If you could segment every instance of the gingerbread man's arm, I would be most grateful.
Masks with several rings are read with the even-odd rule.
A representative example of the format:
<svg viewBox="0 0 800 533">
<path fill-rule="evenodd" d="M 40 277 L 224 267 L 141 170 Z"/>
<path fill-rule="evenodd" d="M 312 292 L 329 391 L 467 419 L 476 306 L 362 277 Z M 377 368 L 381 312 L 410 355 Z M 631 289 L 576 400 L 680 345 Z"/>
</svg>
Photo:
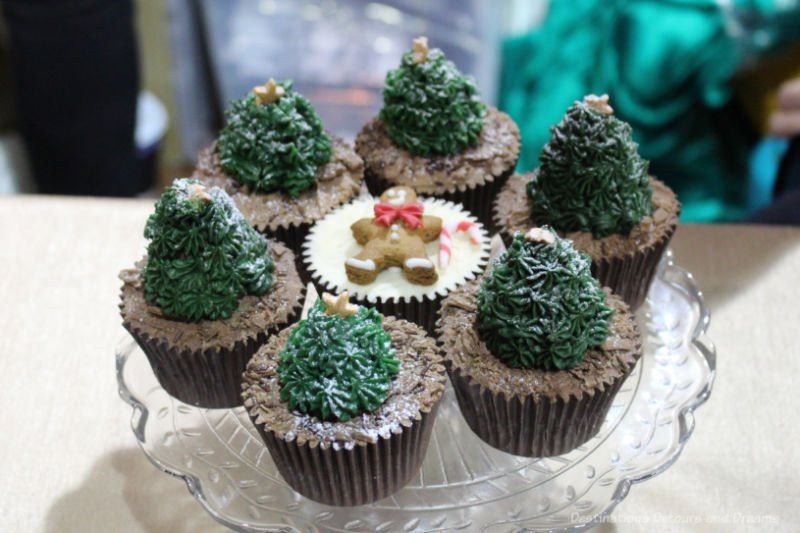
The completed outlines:
<svg viewBox="0 0 800 533">
<path fill-rule="evenodd" d="M 417 229 L 417 233 L 425 243 L 438 239 L 442 228 L 442 219 L 438 217 L 426 215 L 422 217 L 422 227 Z"/>
<path fill-rule="evenodd" d="M 380 230 L 379 226 L 373 223 L 374 218 L 361 218 L 350 226 L 351 231 L 358 244 L 362 246 L 377 236 Z"/>
</svg>

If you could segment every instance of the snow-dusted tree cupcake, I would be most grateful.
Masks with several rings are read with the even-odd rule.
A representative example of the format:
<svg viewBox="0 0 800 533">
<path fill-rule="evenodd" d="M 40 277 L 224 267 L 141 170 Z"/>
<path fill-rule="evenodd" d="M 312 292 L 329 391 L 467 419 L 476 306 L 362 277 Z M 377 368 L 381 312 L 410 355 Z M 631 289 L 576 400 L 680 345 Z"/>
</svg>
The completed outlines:
<svg viewBox="0 0 800 533">
<path fill-rule="evenodd" d="M 483 103 L 474 80 L 460 73 L 454 64 L 438 49 L 429 49 L 426 37 L 414 39 L 413 49 L 403 54 L 399 68 L 388 72 L 383 92 L 384 104 L 378 116 L 365 126 L 356 138 L 356 151 L 364 159 L 366 177 L 371 193 L 376 194 L 391 186 L 409 186 L 422 195 L 438 197 L 463 205 L 488 227 L 491 223 L 491 200 L 513 170 L 519 155 L 520 141 L 518 126 L 504 113 Z"/>
<path fill-rule="evenodd" d="M 598 432 L 616 393 L 642 354 L 639 333 L 626 304 L 618 297 L 603 290 L 591 276 L 589 257 L 575 250 L 569 240 L 563 239 L 546 227 L 533 229 L 524 235 L 517 234 L 508 250 L 496 261 L 482 283 L 473 281 L 453 292 L 442 304 L 439 336 L 460 409 L 467 423 L 479 437 L 498 449 L 519 455 L 532 456 L 561 455 L 582 444 Z"/>
<path fill-rule="evenodd" d="M 245 406 L 282 476 L 292 488 L 309 498 L 331 505 L 360 505 L 384 498 L 404 486 L 418 470 L 424 456 L 438 406 L 444 392 L 446 376 L 436 345 L 419 327 L 406 321 L 382 316 L 375 310 L 350 304 L 346 292 L 336 297 L 326 293 L 311 308 L 307 319 L 283 331 L 260 349 L 249 363 L 244 377 L 243 392 Z"/>
<path fill-rule="evenodd" d="M 184 402 L 203 407 L 232 407 L 240 404 L 241 375 L 249 358 L 272 331 L 276 331 L 289 322 L 299 305 L 302 287 L 294 265 L 294 254 L 281 243 L 269 240 L 250 227 L 224 191 L 215 187 L 210 189 L 196 180 L 180 179 L 167 189 L 147 222 L 144 233 L 149 242 L 146 256 L 134 268 L 120 273 L 123 280 L 121 311 L 123 323 L 147 355 L 158 381 L 167 392 Z"/>
</svg>

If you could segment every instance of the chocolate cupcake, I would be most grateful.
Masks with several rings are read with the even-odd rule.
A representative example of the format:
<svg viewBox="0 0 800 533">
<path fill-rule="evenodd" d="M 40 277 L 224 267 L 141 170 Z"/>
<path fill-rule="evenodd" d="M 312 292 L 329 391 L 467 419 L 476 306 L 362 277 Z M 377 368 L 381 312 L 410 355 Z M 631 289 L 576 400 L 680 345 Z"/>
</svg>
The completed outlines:
<svg viewBox="0 0 800 533">
<path fill-rule="evenodd" d="M 340 139 L 324 132 L 321 121 L 307 99 L 292 90 L 292 81 L 275 81 L 271 79 L 266 85 L 257 87 L 242 99 L 234 102 L 226 115 L 228 122 L 215 143 L 201 152 L 193 177 L 227 192 L 250 225 L 284 242 L 297 254 L 311 224 L 336 207 L 352 199 L 359 191 L 363 176 L 363 163 L 350 146 Z"/>
<path fill-rule="evenodd" d="M 383 91 L 384 105 L 378 116 L 367 124 L 356 137 L 356 152 L 364 159 L 366 179 L 371 193 L 376 195 L 391 186 L 409 186 L 422 195 L 440 198 L 462 205 L 476 216 L 487 228 L 492 229 L 491 200 L 512 172 L 519 156 L 520 144 L 519 129 L 509 116 L 483 103 L 474 80 L 461 74 L 439 49 L 428 49 L 426 37 L 414 39 L 413 50 L 403 54 L 400 67 L 387 73 L 385 87 Z"/>
<path fill-rule="evenodd" d="M 588 254 L 592 260 L 592 272 L 602 285 L 609 287 L 635 310 L 644 300 L 660 259 L 677 227 L 680 205 L 674 193 L 663 183 L 648 175 L 648 163 L 637 154 L 638 145 L 632 141 L 630 126 L 614 117 L 605 97 L 590 96 L 570 108 L 561 122 L 552 128 L 552 137 L 540 156 L 541 166 L 532 174 L 513 175 L 499 193 L 494 203 L 495 223 L 505 242 L 510 242 L 516 232 L 524 231 L 533 226 L 549 224 L 561 235 L 573 240 L 577 249 Z"/>
<path fill-rule="evenodd" d="M 211 408 L 234 407 L 241 404 L 241 376 L 250 357 L 268 337 L 292 319 L 300 305 L 302 286 L 294 264 L 294 254 L 280 242 L 269 240 L 249 227 L 226 193 L 218 188 L 208 189 L 196 180 L 180 179 L 167 189 L 147 222 L 144 236 L 150 240 L 146 256 L 131 269 L 122 271 L 121 312 L 123 323 L 145 353 L 160 384 L 169 394 L 188 404 Z"/>
<path fill-rule="evenodd" d="M 346 293 L 335 298 L 327 294 L 311 308 L 307 319 L 271 338 L 250 361 L 244 376 L 243 393 L 245 407 L 267 447 L 280 474 L 292 488 L 308 498 L 330 505 L 360 505 L 381 499 L 400 489 L 417 472 L 424 457 L 437 409 L 445 388 L 445 371 L 435 344 L 417 325 L 390 317 L 383 318 L 375 310 L 348 304 Z"/>
<path fill-rule="evenodd" d="M 462 413 L 469 426 L 480 438 L 498 449 L 518 455 L 537 457 L 560 455 L 580 446 L 599 431 L 616 393 L 642 354 L 639 332 L 626 304 L 619 298 L 603 290 L 590 274 L 588 256 L 575 251 L 570 241 L 558 237 L 547 228 L 536 228 L 524 236 L 520 234 L 515 237 L 506 253 L 497 260 L 483 282 L 473 281 L 453 292 L 442 304 L 439 331 L 449 375 Z"/>
<path fill-rule="evenodd" d="M 361 198 L 333 211 L 312 227 L 304 245 L 304 260 L 306 268 L 319 286 L 333 292 L 347 291 L 361 304 L 376 307 L 382 314 L 401 317 L 419 324 L 432 334 L 440 302 L 449 292 L 481 272 L 488 259 L 489 240 L 481 224 L 460 206 L 440 199 L 424 198 L 418 199 L 414 191 L 407 187 L 393 187 L 383 192 L 380 199 Z"/>
</svg>

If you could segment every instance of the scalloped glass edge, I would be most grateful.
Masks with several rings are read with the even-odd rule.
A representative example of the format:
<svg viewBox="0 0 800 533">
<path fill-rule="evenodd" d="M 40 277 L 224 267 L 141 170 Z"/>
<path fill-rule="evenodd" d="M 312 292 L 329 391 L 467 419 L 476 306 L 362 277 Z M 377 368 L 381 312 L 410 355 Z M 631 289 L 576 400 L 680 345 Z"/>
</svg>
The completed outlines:
<svg viewBox="0 0 800 533">
<path fill-rule="evenodd" d="M 710 311 L 707 306 L 702 292 L 698 287 L 691 273 L 675 265 L 672 251 L 668 249 L 662 258 L 655 276 L 672 286 L 684 290 L 698 307 L 698 317 L 692 329 L 690 342 L 704 361 L 708 370 L 698 393 L 678 411 L 676 419 L 679 429 L 676 448 L 655 467 L 635 475 L 621 476 L 606 507 L 591 519 L 563 527 L 542 526 L 532 529 L 522 525 L 521 531 L 563 531 L 575 532 L 587 530 L 602 522 L 628 494 L 632 485 L 648 480 L 664 471 L 677 461 L 695 426 L 693 412 L 709 398 L 716 375 L 716 348 L 707 335 L 710 319 Z M 124 380 L 123 374 L 126 362 L 136 344 L 129 336 L 125 335 L 120 341 L 115 352 L 116 372 L 119 396 L 132 407 L 131 428 L 144 454 L 152 464 L 164 473 L 184 480 L 190 493 L 215 520 L 233 530 L 245 532 L 256 532 L 271 531 L 292 533 L 300 530 L 286 524 L 269 525 L 267 530 L 262 526 L 256 528 L 244 522 L 229 518 L 210 503 L 204 491 L 203 481 L 194 474 L 168 465 L 149 453 L 145 446 L 145 428 L 150 414 L 142 401 L 131 393 Z M 318 531 L 313 527 L 308 531 Z M 623 414 L 616 423 L 621 421 Z"/>
</svg>

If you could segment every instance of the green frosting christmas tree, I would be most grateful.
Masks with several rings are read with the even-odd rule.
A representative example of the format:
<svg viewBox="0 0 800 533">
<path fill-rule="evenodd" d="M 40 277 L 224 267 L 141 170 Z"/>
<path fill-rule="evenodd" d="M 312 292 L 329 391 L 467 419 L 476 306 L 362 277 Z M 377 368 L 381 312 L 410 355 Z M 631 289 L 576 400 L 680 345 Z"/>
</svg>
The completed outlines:
<svg viewBox="0 0 800 533">
<path fill-rule="evenodd" d="M 330 160 L 332 152 L 331 140 L 324 132 L 321 121 L 306 98 L 292 91 L 291 80 L 276 82 L 271 78 L 266 85 L 257 87 L 242 99 L 234 102 L 231 109 L 226 113 L 227 124 L 220 133 L 217 148 L 222 168 L 230 176 L 254 190 L 264 192 L 283 191 L 294 197 L 315 184 L 317 168 Z"/>
<path fill-rule="evenodd" d="M 274 268 L 265 238 L 249 226 L 228 195 L 216 186 L 208 190 L 201 182 L 190 179 L 178 179 L 166 190 L 146 223 L 144 235 L 150 242 L 147 248 L 148 259 L 143 271 L 143 285 L 146 299 L 160 308 L 168 317 L 196 321 L 204 318 L 214 320 L 229 317 L 237 309 L 240 297 L 246 294 L 261 295 L 270 290 Z"/>
<path fill-rule="evenodd" d="M 398 144 L 414 154 L 424 156 L 459 152 L 475 142 L 483 126 L 486 106 L 482 102 L 474 79 L 461 74 L 452 62 L 447 60 L 440 49 L 428 50 L 426 37 L 414 39 L 414 49 L 403 54 L 400 67 L 387 73 L 383 94 L 384 104 L 378 118 L 386 124 L 389 136 Z"/>
<path fill-rule="evenodd" d="M 395 357 L 395 351 L 391 346 L 391 335 L 384 330 L 382 316 L 374 309 L 347 304 L 347 292 L 335 298 L 326 293 L 310 310 L 307 319 L 300 322 L 291 333 L 286 346 L 280 355 L 280 362 L 277 369 L 281 384 L 280 396 L 292 409 L 327 420 L 346 421 L 361 411 L 373 411 L 386 400 L 392 377 L 398 373 L 400 363 Z"/>
<path fill-rule="evenodd" d="M 609 324 L 614 311 L 605 304 L 607 295 L 590 274 L 590 258 L 574 249 L 571 241 L 559 238 L 549 227 L 533 228 L 528 234 L 517 234 L 506 252 L 496 262 L 477 293 L 477 316 L 480 335 L 493 354 L 510 367 L 549 370 L 573 368 L 583 362 L 587 349 L 602 345 L 609 334 Z"/>
<path fill-rule="evenodd" d="M 638 145 L 632 140 L 630 125 L 614 117 L 606 95 L 599 97 L 590 95 L 582 102 L 576 102 L 557 125 L 551 128 L 551 138 L 539 157 L 541 165 L 535 178 L 527 184 L 527 192 L 532 201 L 532 217 L 539 224 L 548 224 L 562 232 L 581 231 L 590 232 L 596 240 L 615 233 L 627 235 L 642 218 L 652 214 L 652 192 L 649 186 L 648 163 L 637 154 Z"/>
</svg>

